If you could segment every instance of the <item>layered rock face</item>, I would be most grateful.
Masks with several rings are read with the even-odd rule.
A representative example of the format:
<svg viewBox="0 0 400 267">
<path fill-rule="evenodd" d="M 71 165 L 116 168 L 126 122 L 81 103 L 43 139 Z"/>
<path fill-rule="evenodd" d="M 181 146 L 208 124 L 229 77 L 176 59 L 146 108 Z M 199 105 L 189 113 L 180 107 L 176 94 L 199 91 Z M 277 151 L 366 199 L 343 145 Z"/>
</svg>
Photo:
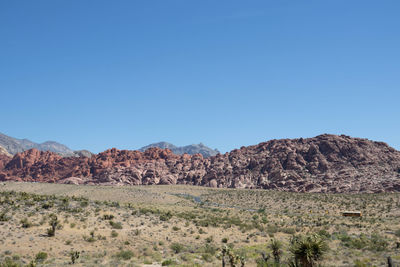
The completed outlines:
<svg viewBox="0 0 400 267">
<path fill-rule="evenodd" d="M 63 157 L 51 152 L 45 152 L 34 149 L 17 154 L 2 167 L 0 162 L 0 180 L 15 180 L 80 184 L 133 185 L 166 184 L 186 184 L 216 187 L 251 188 L 260 188 L 299 192 L 389 192 L 400 191 L 400 152 L 383 143 L 345 136 L 321 135 L 313 138 L 273 140 L 253 146 L 245 147 L 207 158 L 199 154 L 193 155 L 184 154 L 180 155 L 173 154 L 170 149 L 151 148 L 143 152 L 111 149 L 88 158 L 80 157 Z"/>
</svg>

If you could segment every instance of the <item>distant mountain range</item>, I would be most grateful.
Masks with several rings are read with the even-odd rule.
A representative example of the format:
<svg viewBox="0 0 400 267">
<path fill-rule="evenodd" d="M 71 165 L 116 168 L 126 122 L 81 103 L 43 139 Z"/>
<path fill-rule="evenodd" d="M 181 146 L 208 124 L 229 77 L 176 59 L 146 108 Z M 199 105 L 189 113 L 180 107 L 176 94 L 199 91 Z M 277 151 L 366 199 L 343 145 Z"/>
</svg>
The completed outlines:
<svg viewBox="0 0 400 267">
<path fill-rule="evenodd" d="M 202 154 L 205 158 L 216 155 L 221 152 L 216 149 L 212 149 L 208 147 L 201 143 L 197 144 L 195 144 L 179 147 L 167 142 L 160 142 L 158 143 L 154 143 L 143 147 L 138 150 L 142 152 L 143 152 L 150 148 L 155 147 L 163 149 L 169 149 L 175 154 L 181 155 L 186 153 L 191 155 L 198 154 Z"/>
<path fill-rule="evenodd" d="M 41 151 L 48 151 L 53 152 L 65 157 L 67 156 L 84 157 L 91 157 L 92 153 L 87 150 L 81 150 L 75 151 L 62 144 L 58 143 L 54 141 L 47 141 L 43 143 L 36 143 L 27 139 L 19 139 L 8 136 L 4 134 L 0 133 L 0 154 L 14 155 L 17 153 L 25 151 L 30 149 L 35 148 Z M 201 154 L 206 157 L 214 156 L 220 152 L 216 149 L 214 150 L 208 147 L 201 143 L 199 144 L 194 144 L 182 147 L 178 147 L 170 143 L 164 142 L 159 142 L 148 145 L 141 148 L 138 150 L 143 152 L 149 148 L 156 147 L 163 149 L 168 148 L 175 154 L 181 155 L 186 153 L 192 155 L 197 154 Z"/>
<path fill-rule="evenodd" d="M 6 150 L 9 154 L 13 155 L 17 153 L 25 151 L 30 149 L 35 148 L 41 151 L 50 151 L 59 154 L 63 156 L 82 156 L 89 157 L 93 154 L 87 150 L 82 150 L 74 151 L 62 144 L 52 141 L 48 141 L 41 143 L 36 143 L 27 139 L 19 139 L 8 136 L 4 134 L 0 133 L 0 147 Z"/>
</svg>

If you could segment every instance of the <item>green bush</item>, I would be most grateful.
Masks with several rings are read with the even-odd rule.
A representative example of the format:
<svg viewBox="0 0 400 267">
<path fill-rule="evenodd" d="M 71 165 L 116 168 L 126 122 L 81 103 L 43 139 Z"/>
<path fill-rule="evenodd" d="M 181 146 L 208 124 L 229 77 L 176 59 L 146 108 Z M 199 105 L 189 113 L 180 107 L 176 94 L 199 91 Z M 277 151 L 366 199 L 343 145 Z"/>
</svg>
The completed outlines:
<svg viewBox="0 0 400 267">
<path fill-rule="evenodd" d="M 123 228 L 121 222 L 119 222 L 109 221 L 110 224 L 113 229 L 121 229 Z"/>
<path fill-rule="evenodd" d="M 122 250 L 116 254 L 115 257 L 125 260 L 127 260 L 131 259 L 134 255 L 134 253 L 132 251 L 128 250 Z"/>
<path fill-rule="evenodd" d="M 2 211 L 0 214 L 0 222 L 4 222 L 10 220 L 10 218 L 11 217 L 7 216 L 7 211 Z"/>
<path fill-rule="evenodd" d="M 20 223 L 21 223 L 23 228 L 28 228 L 32 226 L 32 223 L 27 220 L 29 219 L 25 218 L 23 219 L 21 219 Z"/>
<path fill-rule="evenodd" d="M 161 265 L 163 266 L 167 266 L 171 265 L 176 264 L 176 261 L 172 259 L 168 259 L 164 261 L 163 261 Z"/>
<path fill-rule="evenodd" d="M 293 228 L 281 228 L 280 231 L 284 233 L 292 235 L 296 233 L 296 230 Z"/>
<path fill-rule="evenodd" d="M 184 250 L 184 246 L 182 244 L 178 243 L 172 243 L 170 246 L 170 247 L 174 253 L 178 254 L 179 253 L 183 251 Z"/>
<path fill-rule="evenodd" d="M 114 230 L 112 230 L 111 235 L 113 238 L 117 237 L 118 235 L 118 233 Z"/>
<path fill-rule="evenodd" d="M 3 267 L 20 267 L 21 265 L 17 263 L 9 257 L 6 257 L 4 261 L 2 262 L 0 262 L 0 266 Z"/>
<path fill-rule="evenodd" d="M 172 214 L 169 210 L 168 212 L 161 214 L 159 218 L 161 221 L 167 221 L 172 218 Z"/>
<path fill-rule="evenodd" d="M 35 259 L 36 262 L 42 262 L 46 260 L 48 256 L 49 255 L 45 252 L 40 252 L 36 254 Z"/>
</svg>

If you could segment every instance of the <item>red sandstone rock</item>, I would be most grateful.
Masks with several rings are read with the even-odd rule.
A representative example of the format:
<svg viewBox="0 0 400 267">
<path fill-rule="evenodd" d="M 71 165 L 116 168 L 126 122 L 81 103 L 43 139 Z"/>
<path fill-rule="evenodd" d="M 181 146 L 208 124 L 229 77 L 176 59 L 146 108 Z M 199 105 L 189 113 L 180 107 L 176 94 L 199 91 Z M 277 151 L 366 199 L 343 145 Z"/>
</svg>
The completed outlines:
<svg viewBox="0 0 400 267">
<path fill-rule="evenodd" d="M 0 180 L 16 180 L 81 184 L 129 185 L 154 184 L 187 184 L 217 187 L 260 188 L 285 191 L 308 192 L 383 192 L 400 191 L 400 152 L 383 143 L 345 136 L 321 135 L 313 138 L 273 140 L 253 146 L 246 147 L 205 159 L 200 154 L 192 155 L 175 155 L 168 149 L 150 148 L 144 152 L 110 149 L 89 158 L 77 157 L 63 157 L 50 152 L 41 152 L 34 149 L 17 154 L 12 158 L 0 158 Z"/>
<path fill-rule="evenodd" d="M 11 159 L 12 158 L 4 154 L 0 154 L 0 172 L 2 171 L 5 166 Z"/>
</svg>

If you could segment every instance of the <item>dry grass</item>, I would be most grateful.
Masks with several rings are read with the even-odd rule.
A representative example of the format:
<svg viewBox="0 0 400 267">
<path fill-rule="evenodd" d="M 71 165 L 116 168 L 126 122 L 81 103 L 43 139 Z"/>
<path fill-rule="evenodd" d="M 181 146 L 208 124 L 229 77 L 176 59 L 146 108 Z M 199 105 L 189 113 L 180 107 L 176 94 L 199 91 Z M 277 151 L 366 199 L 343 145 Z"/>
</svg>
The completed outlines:
<svg viewBox="0 0 400 267">
<path fill-rule="evenodd" d="M 272 237 L 283 242 L 282 264 L 286 264 L 292 257 L 288 250 L 290 237 L 295 234 L 319 233 L 324 236 L 330 249 L 320 263 L 324 266 L 374 266 L 385 266 L 387 256 L 391 255 L 395 263 L 400 263 L 399 251 L 395 244 L 400 241 L 400 194 L 300 194 L 258 190 L 216 189 L 188 186 L 141 186 L 137 187 L 85 186 L 31 183 L 1 183 L 0 188 L 0 263 L 11 262 L 22 265 L 34 261 L 38 252 L 46 252 L 49 256 L 37 265 L 50 266 L 71 265 L 71 252 L 80 252 L 75 266 L 159 266 L 169 260 L 176 266 L 221 266 L 217 254 L 224 241 L 238 254 L 246 258 L 246 266 L 256 266 L 262 252 L 271 253 L 268 245 Z M 54 237 L 46 236 L 51 214 L 56 214 L 60 223 Z M 341 217 L 342 210 L 360 210 L 363 214 L 362 218 Z M 193 196 L 201 198 L 201 204 L 193 200 Z"/>
</svg>

